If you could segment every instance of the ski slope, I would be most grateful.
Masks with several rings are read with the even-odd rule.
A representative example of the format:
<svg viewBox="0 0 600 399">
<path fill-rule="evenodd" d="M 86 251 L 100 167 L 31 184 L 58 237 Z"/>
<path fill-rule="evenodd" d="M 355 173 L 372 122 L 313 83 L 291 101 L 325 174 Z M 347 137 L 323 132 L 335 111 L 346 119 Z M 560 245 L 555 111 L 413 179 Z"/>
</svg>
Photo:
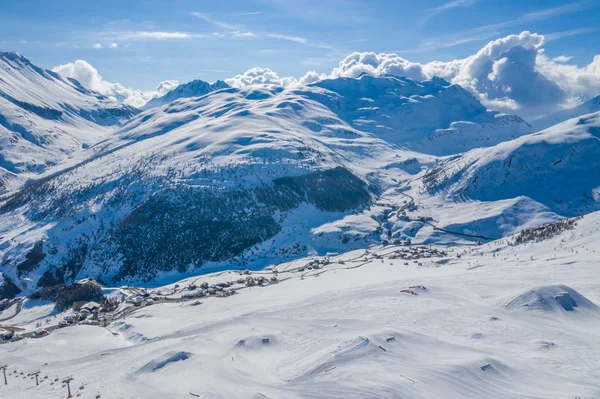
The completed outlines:
<svg viewBox="0 0 600 399">
<path fill-rule="evenodd" d="M 67 392 L 59 383 L 49 384 L 56 378 L 73 377 L 72 390 L 81 397 L 122 398 L 252 398 L 429 397 L 494 398 L 592 398 L 600 395 L 600 308 L 600 275 L 596 263 L 600 230 L 600 214 L 593 213 L 578 221 L 575 228 L 543 241 L 511 246 L 505 239 L 481 246 L 444 246 L 445 256 L 406 261 L 392 256 L 402 246 L 373 249 L 369 255 L 360 250 L 329 258 L 331 263 L 318 270 L 291 271 L 309 262 L 309 258 L 278 266 L 280 282 L 266 287 L 253 287 L 226 298 L 201 298 L 201 304 L 192 307 L 190 301 L 146 306 L 105 328 L 80 326 L 55 330 L 47 337 L 0 345 L 0 358 L 8 365 L 9 385 L 0 385 L 0 394 L 12 398 L 60 398 Z M 37 387 L 31 379 L 14 376 L 13 370 L 26 373 L 38 370 L 50 377 Z M 555 299 L 559 296 L 577 305 L 568 311 Z M 216 281 L 209 275 L 195 281 Z M 227 279 L 227 273 L 220 273 L 213 278 Z"/>
</svg>

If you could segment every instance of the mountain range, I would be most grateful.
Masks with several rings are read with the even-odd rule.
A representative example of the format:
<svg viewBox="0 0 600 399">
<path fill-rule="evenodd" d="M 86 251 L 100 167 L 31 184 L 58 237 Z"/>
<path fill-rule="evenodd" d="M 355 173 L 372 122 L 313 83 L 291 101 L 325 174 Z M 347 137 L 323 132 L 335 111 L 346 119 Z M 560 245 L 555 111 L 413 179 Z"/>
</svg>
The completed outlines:
<svg viewBox="0 0 600 399">
<path fill-rule="evenodd" d="M 519 117 L 489 110 L 465 89 L 439 78 L 419 81 L 392 75 L 329 79 L 302 86 L 259 85 L 235 89 L 222 82 L 193 81 L 147 103 L 142 111 L 111 100 L 53 72 L 39 68 L 17 53 L 0 53 L 0 121 L 2 188 L 0 215 L 1 286 L 28 292 L 40 287 L 91 277 L 109 283 L 132 282 L 153 284 L 226 267 L 255 269 L 310 254 L 327 254 L 405 239 L 427 243 L 454 241 L 478 242 L 562 217 L 578 215 L 600 209 L 598 191 L 600 112 L 593 113 L 595 101 L 530 124 Z M 553 124 L 543 131 L 536 127 Z"/>
</svg>

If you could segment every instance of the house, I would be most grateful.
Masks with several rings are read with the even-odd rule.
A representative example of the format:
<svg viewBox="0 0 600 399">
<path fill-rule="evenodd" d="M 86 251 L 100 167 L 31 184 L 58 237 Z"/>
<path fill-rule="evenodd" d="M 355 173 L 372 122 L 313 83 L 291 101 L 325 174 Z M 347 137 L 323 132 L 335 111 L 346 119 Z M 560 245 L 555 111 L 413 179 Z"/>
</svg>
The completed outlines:
<svg viewBox="0 0 600 399">
<path fill-rule="evenodd" d="M 96 302 L 92 302 L 94 301 L 84 304 L 81 308 L 81 311 L 86 310 L 89 312 L 87 313 L 94 313 L 99 311 L 101 307 L 101 305 Z"/>
<path fill-rule="evenodd" d="M 140 296 L 133 296 L 135 297 L 131 297 L 126 300 L 127 303 L 132 304 L 136 306 L 140 306 L 144 299 Z"/>
</svg>

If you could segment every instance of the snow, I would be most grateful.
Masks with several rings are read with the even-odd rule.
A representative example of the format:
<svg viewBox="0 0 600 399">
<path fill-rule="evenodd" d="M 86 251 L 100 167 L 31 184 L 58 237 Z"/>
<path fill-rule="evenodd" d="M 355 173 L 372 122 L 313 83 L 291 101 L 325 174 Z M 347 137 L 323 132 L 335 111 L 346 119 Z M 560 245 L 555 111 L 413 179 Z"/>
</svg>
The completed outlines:
<svg viewBox="0 0 600 399">
<path fill-rule="evenodd" d="M 113 246 L 106 244 L 111 229 L 142 205 L 159 194 L 185 188 L 218 191 L 267 187 L 277 178 L 304 175 L 311 172 L 343 167 L 367 183 L 384 190 L 416 176 L 436 162 L 434 154 L 468 150 L 474 146 L 488 145 L 529 132 L 529 126 L 519 118 L 489 112 L 467 92 L 440 79 L 421 82 L 391 76 L 376 78 L 365 75 L 355 79 L 342 78 L 294 88 L 267 85 L 246 87 L 242 89 L 224 88 L 199 97 L 184 98 L 191 93 L 171 94 L 179 99 L 132 117 L 113 134 L 89 148 L 90 158 L 66 163 L 52 175 L 47 172 L 48 185 L 42 184 L 44 195 L 23 201 L 6 215 L 0 229 L 10 240 L 4 242 L 2 254 L 18 262 L 36 242 L 41 240 L 54 249 L 29 276 L 35 284 L 50 265 L 60 263 L 80 248 L 83 239 L 91 253 L 85 257 L 85 264 L 74 278 L 104 276 L 109 279 L 118 274 L 121 264 Z M 353 212 L 306 212 L 304 205 L 279 216 L 281 232 L 250 249 L 246 254 L 253 269 L 311 252 L 326 253 L 373 245 L 385 237 L 388 208 L 358 209 Z M 365 129 L 352 123 L 365 112 L 372 113 L 377 126 L 383 126 L 385 131 Z M 183 267 L 174 260 L 177 271 L 152 274 L 152 279 L 184 277 Z M 228 267 L 232 261 L 203 264 L 204 270 Z M 433 137 L 440 129 L 454 129 L 450 139 Z M 522 220 L 518 222 L 502 229 L 501 234 L 517 227 Z M 37 202 L 32 213 L 28 211 L 31 201 Z M 458 147 L 450 145 L 447 140 L 463 143 Z M 18 281 L 18 275 L 8 272 L 8 276 Z M 375 104 L 367 110 L 363 104 Z M 132 278 L 148 279 L 140 274 Z M 70 204 L 68 211 L 63 204 Z"/>
<path fill-rule="evenodd" d="M 556 112 L 534 121 L 533 124 L 536 130 L 542 130 L 571 119 L 600 111 L 600 95 L 575 107 Z"/>
<path fill-rule="evenodd" d="M 0 53 L 0 163 L 4 196 L 0 201 L 0 255 L 3 259 L 0 284 L 9 278 L 29 293 L 59 265 L 67 281 L 99 277 L 111 285 L 102 289 L 107 298 L 132 299 L 144 288 L 157 300 L 144 307 L 123 302 L 109 327 L 76 325 L 51 331 L 49 336 L 0 345 L 0 361 L 9 365 L 9 386 L 0 385 L 0 397 L 18 398 L 65 396 L 61 378 L 74 377 L 73 390 L 82 397 L 122 398 L 235 397 L 390 397 L 539 398 L 600 396 L 600 278 L 596 253 L 600 248 L 600 213 L 588 214 L 573 228 L 543 241 L 512 246 L 510 235 L 567 217 L 600 210 L 600 115 L 593 102 L 553 116 L 560 123 L 538 132 L 520 118 L 489 111 L 464 89 L 438 78 L 421 82 L 394 76 L 329 79 L 305 86 L 259 85 L 237 88 L 197 81 L 182 85 L 155 101 L 141 114 L 38 67 L 16 53 Z M 194 234 L 217 228 L 219 222 L 248 229 L 226 231 L 219 242 L 201 241 L 216 252 L 227 246 L 244 245 L 244 234 L 255 229 L 253 211 L 276 224 L 233 256 L 184 259 L 180 249 L 165 268 L 154 270 L 155 258 L 137 268 L 123 270 L 125 245 L 116 234 L 122 226 L 142 225 L 163 206 L 167 229 L 148 227 L 149 236 L 139 249 L 164 247 L 159 257 L 180 243 L 184 222 L 198 218 L 205 223 Z M 14 305 L 1 313 L 2 329 L 28 333 L 52 325 L 73 311 L 56 313 L 53 303 L 22 298 L 22 309 Z M 330 185 L 301 191 L 299 203 L 272 206 L 255 198 L 284 189 L 274 183 L 312 176 L 323 182 L 328 171 L 340 172 Z M 365 190 L 364 200 L 343 208 L 331 207 L 331 198 L 353 178 L 360 179 L 355 191 Z M 197 202 L 176 201 L 196 192 L 215 194 L 214 208 L 208 208 L 210 195 Z M 205 286 L 225 283 L 227 296 L 205 295 Z M 48 375 L 37 388 L 26 375 L 37 369 Z M 33 245 L 42 245 L 44 256 L 30 255 Z M 309 198 L 321 195 L 322 203 Z"/>
<path fill-rule="evenodd" d="M 75 391 L 89 396 L 100 392 L 102 398 L 189 398 L 191 393 L 205 397 L 394 397 L 400 395 L 407 398 L 437 397 L 492 398 L 519 397 L 549 398 L 560 397 L 590 397 L 599 396 L 600 345 L 597 306 L 600 301 L 600 277 L 594 252 L 600 250 L 599 213 L 585 216 L 574 229 L 542 242 L 512 247 L 504 239 L 477 248 L 454 246 L 444 265 L 422 258 L 423 266 L 383 256 L 383 261 L 374 257 L 359 268 L 341 268 L 334 262 L 344 258 L 348 266 L 365 251 L 355 251 L 332 259 L 331 265 L 303 277 L 297 276 L 266 287 L 253 287 L 229 298 L 204 298 L 198 307 L 182 303 L 165 303 L 144 307 L 107 328 L 78 326 L 55 330 L 47 337 L 0 345 L 0 355 L 11 369 L 28 372 L 39 369 L 51 378 L 73 376 Z M 12 398 L 39 397 L 60 397 L 66 389 L 44 382 L 37 388 L 30 381 L 9 377 L 9 385 L 0 387 L 0 392 Z M 575 312 L 564 310 L 554 297 L 565 292 L 578 304 Z M 417 296 L 401 291 L 421 284 L 427 289 L 412 288 Z M 378 249 L 375 253 L 392 253 L 393 247 Z M 550 308 L 530 306 L 536 303 L 550 303 Z"/>
<path fill-rule="evenodd" d="M 141 108 L 145 110 L 166 104 L 178 99 L 182 98 L 199 97 L 216 90 L 227 88 L 230 86 L 225 83 L 226 82 L 218 81 L 212 84 L 199 80 L 192 80 L 194 81 L 179 85 L 162 96 L 150 100 Z"/>
<path fill-rule="evenodd" d="M 444 191 L 448 197 L 485 201 L 492 201 L 525 196 L 562 215 L 570 216 L 588 213 L 598 209 L 600 204 L 595 198 L 594 193 L 598 186 L 600 150 L 599 139 L 600 113 L 594 113 L 569 120 L 540 132 L 504 142 L 493 147 L 473 150 L 460 157 L 450 160 L 432 171 L 427 188 L 433 191 Z"/>
<path fill-rule="evenodd" d="M 117 125 L 137 112 L 133 108 L 119 104 L 84 88 L 76 80 L 65 80 L 56 73 L 37 67 L 24 57 L 16 53 L 0 53 L 0 147 L 2 151 L 0 166 L 1 192 L 14 189 L 36 174 L 43 172 L 62 161 L 81 154 L 86 149 L 106 136 L 113 130 L 112 126 Z"/>
</svg>

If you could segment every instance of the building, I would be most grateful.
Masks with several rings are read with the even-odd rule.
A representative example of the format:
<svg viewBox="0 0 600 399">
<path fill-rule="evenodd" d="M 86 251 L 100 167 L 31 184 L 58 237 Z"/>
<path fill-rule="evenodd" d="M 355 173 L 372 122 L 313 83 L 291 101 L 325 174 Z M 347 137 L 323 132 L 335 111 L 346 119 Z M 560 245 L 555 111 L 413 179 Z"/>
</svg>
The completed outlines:
<svg viewBox="0 0 600 399">
<path fill-rule="evenodd" d="M 87 313 L 95 313 L 99 311 L 101 307 L 101 305 L 96 302 L 94 302 L 93 301 L 85 304 L 81 307 L 81 311 L 86 310 L 89 312 Z"/>
</svg>

